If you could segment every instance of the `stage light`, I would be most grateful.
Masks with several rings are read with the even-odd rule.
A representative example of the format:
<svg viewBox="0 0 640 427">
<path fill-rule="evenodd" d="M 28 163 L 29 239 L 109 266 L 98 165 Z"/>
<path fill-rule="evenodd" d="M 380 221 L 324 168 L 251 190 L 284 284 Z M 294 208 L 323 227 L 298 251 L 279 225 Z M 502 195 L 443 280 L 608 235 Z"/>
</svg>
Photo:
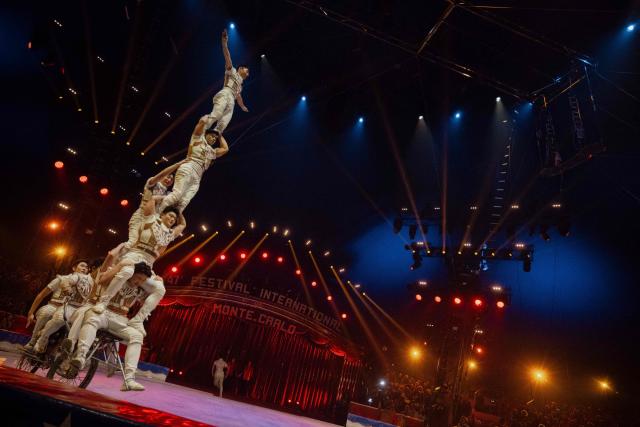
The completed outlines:
<svg viewBox="0 0 640 427">
<path fill-rule="evenodd" d="M 226 223 L 229 228 L 231 228 L 233 224 L 231 224 L 233 223 L 229 220 L 228 219 Z"/>
<path fill-rule="evenodd" d="M 557 202 L 552 203 L 552 208 L 557 209 L 561 208 L 562 206 L 562 204 Z"/>
<path fill-rule="evenodd" d="M 219 258 L 221 261 L 225 261 L 226 260 L 226 256 L 225 254 L 221 254 L 219 257 Z"/>
<path fill-rule="evenodd" d="M 203 232 L 207 232 L 208 231 L 208 227 L 204 224 L 203 223 L 200 227 Z"/>
<path fill-rule="evenodd" d="M 108 228 L 107 230 L 110 234 L 115 235 L 117 234 L 116 230 L 112 229 L 113 228 Z"/>
<path fill-rule="evenodd" d="M 434 300 L 436 303 L 440 303 L 442 302 L 442 298 L 440 296 L 436 296 L 435 295 Z"/>
<path fill-rule="evenodd" d="M 512 207 L 510 208 L 516 210 L 520 208 L 519 204 L 513 204 L 509 207 Z"/>
<path fill-rule="evenodd" d="M 234 23 L 232 21 L 230 24 L 229 22 L 229 27 L 230 29 L 234 29 L 236 28 Z"/>
<path fill-rule="evenodd" d="M 99 191 L 99 192 L 101 195 L 106 196 L 109 192 L 108 188 L 101 188 Z"/>
<path fill-rule="evenodd" d="M 317 282 L 316 281 L 312 281 L 311 284 L 312 287 L 316 287 L 317 286 Z"/>
<path fill-rule="evenodd" d="M 462 299 L 458 297 L 455 297 L 453 301 L 455 303 L 453 304 L 460 305 L 462 303 Z"/>
<path fill-rule="evenodd" d="M 383 379 L 382 379 L 379 381 L 379 385 L 383 387 L 386 385 L 386 381 Z"/>
<path fill-rule="evenodd" d="M 79 182 L 84 184 L 88 182 L 88 177 L 83 175 L 79 177 Z"/>
<path fill-rule="evenodd" d="M 482 354 L 484 351 L 485 350 L 481 347 L 477 346 L 475 348 L 475 352 L 478 354 Z"/>
<path fill-rule="evenodd" d="M 261 54 L 260 57 L 264 59 L 266 56 L 265 54 Z"/>
<path fill-rule="evenodd" d="M 200 264 L 202 262 L 202 258 L 199 256 L 195 256 L 193 260 L 195 264 Z"/>
<path fill-rule="evenodd" d="M 635 24 L 631 24 L 627 26 L 626 29 L 627 32 L 631 32 L 635 30 Z"/>
<path fill-rule="evenodd" d="M 64 163 L 61 161 L 57 161 L 54 163 L 54 167 L 57 169 L 62 169 L 64 167 Z"/>
<path fill-rule="evenodd" d="M 502 290 L 503 290 L 501 286 L 497 285 L 492 285 L 491 288 L 492 291 L 495 292 L 502 292 Z"/>
<path fill-rule="evenodd" d="M 496 102 L 501 102 L 501 97 L 497 96 L 499 97 L 496 97 Z"/>
<path fill-rule="evenodd" d="M 306 99 L 306 96 L 302 95 L 304 96 L 301 96 L 301 101 L 306 101 L 307 97 Z"/>
<path fill-rule="evenodd" d="M 338 271 L 339 273 L 343 273 L 347 270 L 343 267 L 341 269 L 340 267 Z"/>
<path fill-rule="evenodd" d="M 255 223 L 254 221 L 250 221 L 250 225 L 249 223 L 251 229 L 255 229 Z"/>
<path fill-rule="evenodd" d="M 361 284 L 356 284 L 353 286 L 357 289 L 361 287 Z"/>
<path fill-rule="evenodd" d="M 68 147 L 67 146 L 66 151 L 69 153 L 73 155 L 77 155 L 77 151 L 70 147 Z"/>
<path fill-rule="evenodd" d="M 120 202 L 121 206 L 125 207 L 128 206 L 129 203 L 128 200 L 124 199 L 123 198 Z"/>
<path fill-rule="evenodd" d="M 342 313 L 341 316 L 342 319 L 347 319 L 347 315 L 346 313 Z"/>
<path fill-rule="evenodd" d="M 170 270 L 173 273 L 177 273 L 178 271 L 178 267 L 174 266 L 172 266 Z"/>
<path fill-rule="evenodd" d="M 328 295 L 327 298 L 328 301 L 332 301 L 333 299 L 331 295 Z"/>
<path fill-rule="evenodd" d="M 273 226 L 272 231 L 274 232 L 272 233 L 277 233 L 278 229 L 278 228 L 277 226 Z"/>
<path fill-rule="evenodd" d="M 515 245 L 514 245 L 517 249 L 521 249 L 525 248 L 525 244 L 523 243 L 517 242 L 519 243 L 515 243 Z"/>
<path fill-rule="evenodd" d="M 290 234 L 290 230 L 289 229 L 285 229 L 283 232 L 283 236 L 285 237 L 289 235 Z"/>
<path fill-rule="evenodd" d="M 247 256 L 245 252 L 241 252 L 240 254 L 240 258 L 242 259 L 246 259 L 246 255 Z"/>
<path fill-rule="evenodd" d="M 415 297 L 416 300 L 418 301 L 422 301 L 422 295 L 420 294 L 416 294 Z"/>
<path fill-rule="evenodd" d="M 416 360 L 420 359 L 422 354 L 422 353 L 419 347 L 414 346 L 410 348 L 409 356 L 410 354 L 411 359 Z"/>
<path fill-rule="evenodd" d="M 423 120 L 424 119 L 423 115 L 421 115 L 417 118 L 420 120 Z"/>
<path fill-rule="evenodd" d="M 368 398 L 367 402 L 369 403 L 373 403 L 373 399 L 372 398 Z"/>
<path fill-rule="evenodd" d="M 540 369 L 533 369 L 531 372 L 532 379 L 537 383 L 542 383 L 547 381 L 547 374 L 544 370 Z"/>
<path fill-rule="evenodd" d="M 309 238 L 305 243 L 305 246 L 310 246 L 312 242 Z"/>
<path fill-rule="evenodd" d="M 56 205 L 61 209 L 65 210 L 69 210 L 70 206 L 62 202 L 60 202 Z"/>
<path fill-rule="evenodd" d="M 477 363 L 475 361 L 471 360 L 468 361 L 468 366 L 469 370 L 475 370 L 477 367 Z"/>
<path fill-rule="evenodd" d="M 425 287 L 428 285 L 428 282 L 424 280 L 419 280 L 418 282 L 418 286 Z"/>
<path fill-rule="evenodd" d="M 496 304 L 497 307 L 501 309 L 505 307 L 505 303 L 502 301 L 497 301 Z"/>
<path fill-rule="evenodd" d="M 67 251 L 67 249 L 63 246 L 58 246 L 54 248 L 53 253 L 58 257 L 63 257 L 66 255 Z"/>
<path fill-rule="evenodd" d="M 323 256 L 328 257 L 330 255 L 330 251 L 325 251 L 323 255 Z"/>
<path fill-rule="evenodd" d="M 283 263 L 284 260 L 282 256 L 280 256 L 277 258 L 277 262 L 279 263 Z"/>
<path fill-rule="evenodd" d="M 477 307 L 481 307 L 483 305 L 483 301 L 481 299 L 477 298 L 474 301 L 474 305 Z"/>
<path fill-rule="evenodd" d="M 461 117 L 461 112 L 456 112 L 454 116 L 456 119 L 460 119 Z"/>
<path fill-rule="evenodd" d="M 267 259 L 269 255 L 268 254 L 267 252 L 263 252 L 261 256 L 263 259 Z"/>
<path fill-rule="evenodd" d="M 300 269 L 296 269 L 295 272 L 296 275 L 301 275 L 301 271 Z"/>
<path fill-rule="evenodd" d="M 48 227 L 51 231 L 55 231 L 59 229 L 60 228 L 60 224 L 58 222 L 54 221 L 50 221 L 47 225 L 47 229 Z"/>
<path fill-rule="evenodd" d="M 358 123 L 362 123 L 361 124 L 364 122 L 364 118 L 362 116 L 358 118 Z"/>
</svg>

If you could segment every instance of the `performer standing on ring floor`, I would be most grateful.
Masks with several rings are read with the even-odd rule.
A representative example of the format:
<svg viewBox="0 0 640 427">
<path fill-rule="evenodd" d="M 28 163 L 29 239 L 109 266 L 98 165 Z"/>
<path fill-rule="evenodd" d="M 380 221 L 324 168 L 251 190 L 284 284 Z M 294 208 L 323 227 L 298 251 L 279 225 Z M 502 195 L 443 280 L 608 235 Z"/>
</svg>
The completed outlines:
<svg viewBox="0 0 640 427">
<path fill-rule="evenodd" d="M 177 206 L 179 213 L 183 211 L 197 192 L 204 172 L 210 165 L 212 161 L 228 153 L 229 149 L 226 139 L 222 136 L 219 137 L 220 145 L 219 149 L 212 147 L 216 139 L 213 133 L 205 133 L 206 124 L 212 122 L 208 116 L 203 116 L 199 121 L 192 134 L 190 141 L 186 160 L 181 164 L 176 173 L 175 181 L 172 192 L 164 198 L 160 206 L 160 211 L 169 206 Z"/>
<path fill-rule="evenodd" d="M 218 92 L 213 98 L 213 109 L 209 116 L 213 121 L 206 127 L 207 131 L 213 123 L 216 123 L 214 132 L 217 138 L 222 134 L 231 120 L 236 102 L 245 113 L 249 111 L 245 105 L 241 94 L 243 81 L 249 76 L 249 68 L 245 65 L 239 65 L 237 70 L 233 65 L 228 47 L 228 34 L 225 28 L 222 33 L 222 48 L 225 61 L 225 73 L 223 89 Z"/>
<path fill-rule="evenodd" d="M 221 357 L 214 361 L 212 368 L 212 373 L 214 382 L 214 386 L 219 389 L 219 397 L 222 397 L 224 380 L 226 376 L 226 372 L 228 372 L 228 366 L 225 360 Z"/>
<path fill-rule="evenodd" d="M 144 205 L 143 212 L 147 219 L 138 229 L 136 242 L 131 249 L 127 250 L 120 260 L 135 263 L 144 262 L 151 267 L 155 261 L 172 241 L 181 234 L 186 227 L 186 221 L 183 215 L 179 213 L 175 207 L 168 207 L 163 209 L 161 214 L 155 214 L 155 203 L 153 200 Z M 129 265 L 124 267 L 114 276 L 106 290 L 102 292 L 97 304 L 91 310 L 101 315 L 110 299 L 117 294 L 127 280 L 133 276 L 134 272 L 133 266 Z"/>
<path fill-rule="evenodd" d="M 63 302 L 63 293 L 70 290 L 68 284 L 62 279 L 69 278 L 75 274 L 86 274 L 88 271 L 88 264 L 83 260 L 79 260 L 74 263 L 72 267 L 72 273 L 64 276 L 58 275 L 43 289 L 37 295 L 28 311 L 26 327 L 35 321 L 35 324 L 30 341 L 24 346 L 24 350 L 32 352 L 40 332 L 44 326 L 51 318 L 58 307 L 62 306 Z M 51 294 L 51 298 L 47 304 L 38 309 L 38 307 L 48 294 Z"/>
<path fill-rule="evenodd" d="M 109 303 L 106 310 L 99 314 L 92 311 L 87 312 L 80 332 L 76 350 L 71 361 L 71 368 L 77 372 L 83 367 L 89 350 L 95 339 L 97 331 L 104 329 L 125 340 L 127 344 L 124 360 L 124 382 L 120 391 L 143 391 L 145 387 L 134 380 L 141 351 L 143 340 L 146 333 L 143 323 L 153 311 L 165 294 L 165 289 L 161 277 L 153 275 L 150 266 L 141 261 L 133 266 L 134 273 Z M 137 301 L 143 301 L 141 308 L 135 316 L 129 320 L 127 316 L 129 309 Z M 71 344 L 70 340 L 65 340 L 62 347 L 69 352 Z"/>
</svg>

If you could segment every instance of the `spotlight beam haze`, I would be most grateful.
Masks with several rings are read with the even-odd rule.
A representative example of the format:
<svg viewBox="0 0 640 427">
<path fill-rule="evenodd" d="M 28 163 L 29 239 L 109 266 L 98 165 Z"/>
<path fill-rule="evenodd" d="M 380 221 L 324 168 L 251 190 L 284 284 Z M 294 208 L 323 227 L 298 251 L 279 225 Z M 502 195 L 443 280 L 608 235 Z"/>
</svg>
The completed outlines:
<svg viewBox="0 0 640 427">
<path fill-rule="evenodd" d="M 240 239 L 245 232 L 244 230 L 241 230 L 227 246 L 219 252 L 205 268 L 198 274 L 197 278 L 204 276 L 217 262 L 222 254 L 226 254 L 229 250 L 236 242 L 236 241 Z"/>
</svg>

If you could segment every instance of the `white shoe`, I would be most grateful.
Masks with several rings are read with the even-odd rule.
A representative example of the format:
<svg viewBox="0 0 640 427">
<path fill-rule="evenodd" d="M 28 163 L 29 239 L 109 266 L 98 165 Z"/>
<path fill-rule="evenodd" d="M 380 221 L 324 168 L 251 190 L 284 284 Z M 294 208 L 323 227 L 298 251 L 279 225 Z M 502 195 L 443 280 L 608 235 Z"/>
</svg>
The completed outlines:
<svg viewBox="0 0 640 427">
<path fill-rule="evenodd" d="M 33 348 L 33 352 L 36 354 L 40 354 L 45 353 L 46 350 L 47 349 L 37 345 L 37 342 L 36 344 Z"/>
<path fill-rule="evenodd" d="M 97 314 L 102 314 L 105 310 L 105 304 L 103 303 L 97 303 L 92 307 L 92 311 L 96 313 Z"/>
<path fill-rule="evenodd" d="M 132 379 L 129 379 L 124 381 L 122 385 L 120 390 L 123 391 L 144 391 L 145 387 L 141 384 Z"/>
</svg>

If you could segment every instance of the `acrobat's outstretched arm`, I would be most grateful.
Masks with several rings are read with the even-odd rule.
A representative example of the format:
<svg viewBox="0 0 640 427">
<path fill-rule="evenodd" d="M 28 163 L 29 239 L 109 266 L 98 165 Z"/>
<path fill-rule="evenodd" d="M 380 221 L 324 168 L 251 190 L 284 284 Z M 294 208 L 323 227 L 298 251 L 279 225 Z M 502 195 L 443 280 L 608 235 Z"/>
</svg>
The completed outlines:
<svg viewBox="0 0 640 427">
<path fill-rule="evenodd" d="M 227 45 L 228 41 L 228 34 L 225 28 L 222 33 L 221 41 L 222 45 L 223 54 L 225 59 L 225 69 L 230 70 L 233 66 L 229 50 Z"/>
<path fill-rule="evenodd" d="M 184 160 L 167 167 L 160 172 L 156 175 L 148 179 L 147 183 L 147 187 L 152 187 L 163 179 L 170 174 L 176 171 L 183 162 L 184 164 Z"/>
<path fill-rule="evenodd" d="M 219 141 L 220 145 L 220 147 L 215 149 L 216 154 L 216 158 L 218 158 L 228 153 L 229 149 L 227 142 L 224 136 L 220 135 Z"/>
</svg>

